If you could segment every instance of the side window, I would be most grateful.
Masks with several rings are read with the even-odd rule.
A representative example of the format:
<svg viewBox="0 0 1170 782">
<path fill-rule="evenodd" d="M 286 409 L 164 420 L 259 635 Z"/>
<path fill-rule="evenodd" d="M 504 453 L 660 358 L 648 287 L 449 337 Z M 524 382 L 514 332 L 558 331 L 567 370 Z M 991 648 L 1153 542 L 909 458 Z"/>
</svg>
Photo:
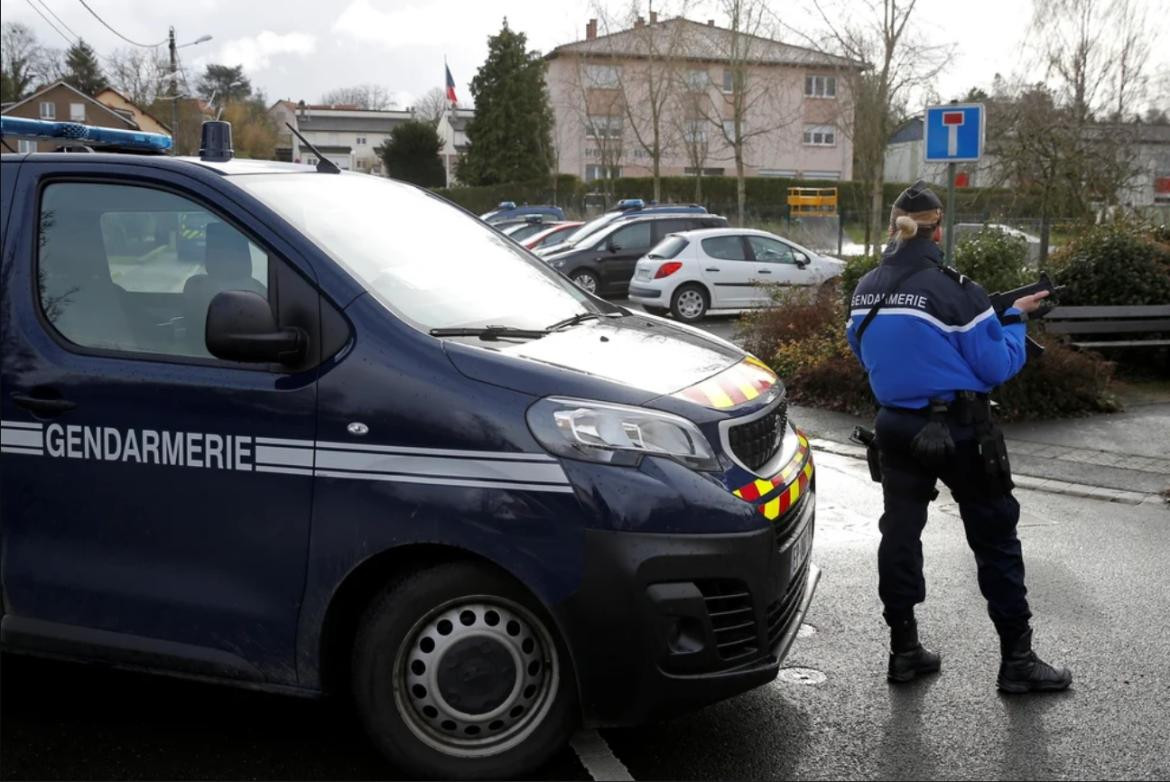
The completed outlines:
<svg viewBox="0 0 1170 782">
<path fill-rule="evenodd" d="M 633 251 L 649 249 L 651 245 L 651 221 L 642 221 L 618 229 L 610 237 L 610 244 L 622 250 Z"/>
<path fill-rule="evenodd" d="M 655 227 L 659 240 L 673 233 L 678 233 L 692 230 L 698 227 L 692 220 L 684 219 L 671 219 L 665 220 L 655 221 Z"/>
<path fill-rule="evenodd" d="M 720 236 L 708 238 L 702 241 L 703 250 L 709 257 L 727 260 L 747 260 L 741 238 L 741 236 Z"/>
<path fill-rule="evenodd" d="M 268 297 L 269 257 L 231 225 L 194 202 L 172 193 L 147 187 L 76 182 L 51 184 L 44 189 L 41 201 L 38 270 L 40 304 L 47 320 L 67 340 L 82 347 L 210 359 L 204 340 L 206 312 L 213 297 L 224 290 L 244 290 Z"/>
<path fill-rule="evenodd" d="M 748 241 L 756 260 L 762 262 L 795 264 L 795 258 L 791 247 L 781 242 L 769 238 L 757 236 L 749 236 Z"/>
</svg>

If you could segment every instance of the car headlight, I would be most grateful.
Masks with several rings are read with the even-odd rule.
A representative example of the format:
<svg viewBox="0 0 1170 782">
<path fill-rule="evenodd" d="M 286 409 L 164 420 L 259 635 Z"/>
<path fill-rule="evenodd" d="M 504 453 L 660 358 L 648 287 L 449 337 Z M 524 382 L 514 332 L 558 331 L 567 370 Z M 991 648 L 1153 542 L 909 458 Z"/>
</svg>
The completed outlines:
<svg viewBox="0 0 1170 782">
<path fill-rule="evenodd" d="M 549 452 L 559 456 L 609 464 L 635 466 L 646 455 L 665 456 L 681 462 L 697 470 L 719 470 L 718 461 L 707 439 L 693 422 L 679 416 L 638 407 L 560 397 L 549 397 L 529 407 L 527 418 L 532 434 Z"/>
</svg>

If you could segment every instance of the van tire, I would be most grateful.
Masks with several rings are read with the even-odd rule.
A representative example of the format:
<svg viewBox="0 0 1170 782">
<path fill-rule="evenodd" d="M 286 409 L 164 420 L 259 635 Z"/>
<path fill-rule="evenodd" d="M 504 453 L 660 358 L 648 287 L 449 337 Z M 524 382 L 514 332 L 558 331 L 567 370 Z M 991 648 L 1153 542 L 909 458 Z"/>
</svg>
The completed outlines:
<svg viewBox="0 0 1170 782">
<path fill-rule="evenodd" d="M 459 779 L 519 777 L 533 772 L 564 746 L 579 720 L 577 695 L 569 657 L 546 612 L 522 586 L 504 574 L 473 562 L 450 562 L 414 572 L 388 585 L 371 601 L 360 622 L 353 648 L 352 689 L 356 707 L 371 739 L 393 765 L 410 776 Z M 493 680 L 474 673 L 487 668 L 505 672 Z"/>
<path fill-rule="evenodd" d="M 671 300 L 671 312 L 677 320 L 688 323 L 693 323 L 702 319 L 709 310 L 710 300 L 706 290 L 700 285 L 693 283 L 687 283 L 675 290 Z"/>
<path fill-rule="evenodd" d="M 587 270 L 578 270 L 573 272 L 569 276 L 571 281 L 584 290 L 592 294 L 600 296 L 600 290 L 601 284 L 597 275 L 591 271 Z"/>
</svg>

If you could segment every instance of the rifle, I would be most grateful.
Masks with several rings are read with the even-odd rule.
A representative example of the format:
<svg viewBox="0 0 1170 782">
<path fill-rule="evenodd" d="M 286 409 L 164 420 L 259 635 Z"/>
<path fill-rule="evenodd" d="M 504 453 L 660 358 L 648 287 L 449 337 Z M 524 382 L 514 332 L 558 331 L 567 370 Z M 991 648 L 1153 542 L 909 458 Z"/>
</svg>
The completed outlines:
<svg viewBox="0 0 1170 782">
<path fill-rule="evenodd" d="M 1013 289 L 989 294 L 992 306 L 998 315 L 1002 315 L 1005 310 L 1011 307 L 1017 299 L 1044 291 L 1048 291 L 1051 295 L 1041 302 L 1040 308 L 1028 315 L 1029 319 L 1040 319 L 1047 315 L 1055 305 L 1054 296 L 1064 290 L 1064 286 L 1055 286 L 1046 273 L 1042 273 L 1036 282 Z M 1039 358 L 1044 352 L 1045 348 L 1029 336 L 1025 338 L 1028 358 Z"/>
</svg>

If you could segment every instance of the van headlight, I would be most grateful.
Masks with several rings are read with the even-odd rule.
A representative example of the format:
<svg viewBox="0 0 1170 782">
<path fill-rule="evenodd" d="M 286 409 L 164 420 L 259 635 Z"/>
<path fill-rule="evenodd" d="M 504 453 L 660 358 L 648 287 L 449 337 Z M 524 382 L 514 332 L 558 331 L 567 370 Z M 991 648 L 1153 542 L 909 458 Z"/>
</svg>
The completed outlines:
<svg viewBox="0 0 1170 782">
<path fill-rule="evenodd" d="M 551 397 L 539 401 L 529 408 L 527 418 L 532 434 L 552 455 L 610 464 L 634 466 L 646 455 L 665 456 L 681 462 L 697 470 L 719 470 L 718 460 L 706 438 L 694 423 L 680 416 L 639 407 L 560 397 Z"/>
</svg>

